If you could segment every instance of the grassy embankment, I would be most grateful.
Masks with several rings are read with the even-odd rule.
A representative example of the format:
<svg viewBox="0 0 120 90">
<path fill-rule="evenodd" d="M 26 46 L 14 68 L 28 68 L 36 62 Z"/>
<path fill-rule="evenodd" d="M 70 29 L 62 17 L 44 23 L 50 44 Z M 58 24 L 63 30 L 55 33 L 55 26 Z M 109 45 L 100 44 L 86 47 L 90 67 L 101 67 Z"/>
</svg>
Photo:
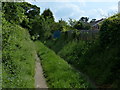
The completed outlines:
<svg viewBox="0 0 120 90">
<path fill-rule="evenodd" d="M 40 42 L 38 41 L 35 42 L 36 46 L 36 49 L 39 56 L 40 57 L 43 68 L 47 83 L 48 83 L 48 87 L 51 88 L 84 88 L 91 87 L 89 83 L 76 71 L 65 61 L 61 58 L 54 53 L 56 52 L 53 52 L 53 51 L 49 49 Z"/>
<path fill-rule="evenodd" d="M 2 34 L 3 38 L 2 45 L 2 76 L 3 81 L 2 82 L 2 87 L 5 88 L 34 88 L 34 82 L 35 64 L 35 51 L 33 42 L 30 40 L 30 36 L 28 32 L 28 31 L 17 25 L 13 24 L 12 24 L 8 22 L 3 18 L 2 23 Z"/>
</svg>

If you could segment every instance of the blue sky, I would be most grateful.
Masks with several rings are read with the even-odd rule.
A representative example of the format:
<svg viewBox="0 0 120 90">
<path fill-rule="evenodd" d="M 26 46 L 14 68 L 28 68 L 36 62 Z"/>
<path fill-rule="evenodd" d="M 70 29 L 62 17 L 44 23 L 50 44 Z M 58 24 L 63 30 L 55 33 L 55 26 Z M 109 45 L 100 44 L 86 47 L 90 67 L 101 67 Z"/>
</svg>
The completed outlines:
<svg viewBox="0 0 120 90">
<path fill-rule="evenodd" d="M 44 2 L 38 1 L 35 2 L 31 1 L 27 1 L 34 5 L 38 5 L 36 6 L 40 7 L 41 11 L 40 9 L 41 14 L 45 9 L 50 8 L 54 15 L 56 21 L 57 21 L 62 18 L 64 20 L 68 20 L 70 18 L 78 20 L 83 16 L 86 16 L 90 18 L 90 20 L 94 18 L 99 19 L 110 16 L 115 13 L 117 13 L 118 9 L 118 0 L 111 0 L 104 2 L 106 0 L 97 1 L 97 2 L 94 0 L 90 1 L 92 0 L 85 1 L 87 0 L 82 0 L 82 2 L 80 1 L 79 3 L 78 1 L 74 2 L 70 2 L 69 0 L 66 2 L 62 1 L 62 2 L 57 1 L 57 2 L 54 0 L 50 1 L 52 2 L 46 1 L 47 2 L 43 1 Z"/>
</svg>

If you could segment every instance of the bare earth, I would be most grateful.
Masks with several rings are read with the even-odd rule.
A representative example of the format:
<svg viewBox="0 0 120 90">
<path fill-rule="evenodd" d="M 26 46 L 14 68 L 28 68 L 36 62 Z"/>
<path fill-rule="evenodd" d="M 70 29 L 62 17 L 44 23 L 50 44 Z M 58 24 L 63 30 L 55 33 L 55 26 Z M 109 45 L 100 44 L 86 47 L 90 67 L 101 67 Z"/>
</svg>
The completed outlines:
<svg viewBox="0 0 120 90">
<path fill-rule="evenodd" d="M 35 74 L 35 88 L 48 88 L 46 83 L 45 78 L 43 74 L 42 66 L 41 66 L 39 57 L 38 57 L 36 53 L 36 61 Z"/>
</svg>

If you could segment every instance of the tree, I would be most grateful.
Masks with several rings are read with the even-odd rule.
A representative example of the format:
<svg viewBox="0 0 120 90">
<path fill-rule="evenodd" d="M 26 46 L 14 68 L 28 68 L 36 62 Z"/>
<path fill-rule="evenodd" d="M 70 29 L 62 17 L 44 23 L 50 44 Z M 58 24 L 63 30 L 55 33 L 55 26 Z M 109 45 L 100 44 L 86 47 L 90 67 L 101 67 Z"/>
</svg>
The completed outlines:
<svg viewBox="0 0 120 90">
<path fill-rule="evenodd" d="M 82 29 L 83 29 L 83 23 L 79 21 L 74 25 L 74 28 L 79 30 Z"/>
<path fill-rule="evenodd" d="M 53 21 L 54 21 L 54 17 L 52 11 L 49 9 L 48 9 L 44 10 L 44 11 L 41 15 L 46 19 L 44 20 L 51 19 Z"/>
<path fill-rule="evenodd" d="M 3 2 L 2 9 L 3 9 L 4 17 L 6 20 L 12 23 L 14 23 L 18 24 L 22 23 L 23 20 L 27 19 L 27 16 L 23 13 L 25 13 L 25 11 L 21 6 L 20 8 L 20 3 L 8 2 Z"/>
<path fill-rule="evenodd" d="M 38 16 L 40 12 L 40 8 L 35 5 L 32 5 L 26 2 L 19 3 L 15 2 L 3 2 L 2 8 L 3 10 L 4 16 L 3 17 L 8 21 L 12 23 L 18 24 L 22 26 L 24 28 L 30 29 L 31 26 L 29 24 L 34 20 L 30 20 L 33 19 L 37 16 Z"/>
<path fill-rule="evenodd" d="M 80 21 L 84 22 L 88 22 L 89 18 L 87 17 L 81 17 Z"/>
<path fill-rule="evenodd" d="M 70 18 L 69 19 L 68 21 L 70 26 L 73 27 L 74 27 L 74 26 L 77 22 L 77 21 Z"/>
<path fill-rule="evenodd" d="M 31 25 L 32 21 L 35 21 L 31 19 L 37 19 L 35 18 L 39 17 L 40 12 L 40 8 L 35 5 L 32 5 L 26 2 L 22 2 L 24 3 L 20 3 L 20 5 L 24 10 L 25 12 L 23 13 L 27 16 L 28 20 L 29 21 L 23 20 L 23 23 L 22 21 L 21 26 L 30 30 L 31 29 Z"/>
</svg>

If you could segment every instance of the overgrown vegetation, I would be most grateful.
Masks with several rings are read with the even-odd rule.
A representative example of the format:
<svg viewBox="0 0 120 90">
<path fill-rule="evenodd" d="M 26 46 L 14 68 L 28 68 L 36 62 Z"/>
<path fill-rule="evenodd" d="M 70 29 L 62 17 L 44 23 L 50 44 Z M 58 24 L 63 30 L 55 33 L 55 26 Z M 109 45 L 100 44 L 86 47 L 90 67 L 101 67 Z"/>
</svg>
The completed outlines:
<svg viewBox="0 0 120 90">
<path fill-rule="evenodd" d="M 3 8 L 2 12 L 3 20 L 2 18 L 3 26 L 2 25 L 3 33 L 2 31 L 3 39 L 2 43 L 3 50 L 2 48 L 3 68 L 3 87 L 18 88 L 18 87 L 25 88 L 34 88 L 34 69 L 35 51 L 33 43 L 31 39 L 34 41 L 38 40 L 40 41 L 35 42 L 37 51 L 42 63 L 44 70 L 45 76 L 47 80 L 49 87 L 54 88 L 84 88 L 91 87 L 82 76 L 69 65 L 70 64 L 78 70 L 87 75 L 91 79 L 95 82 L 96 86 L 102 88 L 114 88 L 119 87 L 120 79 L 120 49 L 120 14 L 115 15 L 107 19 L 100 23 L 101 26 L 99 35 L 92 39 L 90 38 L 88 33 L 84 34 L 81 33 L 82 30 L 91 30 L 91 23 L 95 23 L 97 19 L 92 19 L 91 22 L 88 22 L 89 18 L 87 17 L 81 17 L 78 21 L 71 19 L 67 22 L 61 19 L 57 23 L 51 10 L 47 8 L 40 16 L 40 8 L 35 5 L 30 4 L 25 2 L 20 3 L 8 2 L 2 2 L 2 8 Z M 61 33 L 55 39 L 54 34 L 57 30 Z M 81 39 L 81 36 L 86 36 L 91 39 Z M 55 53 L 50 50 L 51 49 L 55 51 Z M 43 42 L 46 46 L 42 45 Z M 50 49 L 46 47 L 47 45 Z M 59 56 L 55 55 L 58 54 Z"/>
<path fill-rule="evenodd" d="M 62 57 L 79 70 L 86 74 L 95 82 L 97 86 L 103 88 L 103 87 L 108 88 L 113 88 L 111 87 L 117 88 L 119 87 L 119 83 L 120 77 L 119 78 L 120 73 L 119 69 L 120 69 L 119 65 L 120 63 L 120 58 L 119 54 L 120 42 L 119 36 L 120 30 L 120 14 L 119 14 L 105 20 L 102 25 L 101 28 L 100 32 L 100 36 L 96 41 L 91 43 L 91 45 L 89 42 L 81 41 L 79 43 L 77 42 L 73 42 L 66 45 L 59 53 L 60 56 Z"/>
<path fill-rule="evenodd" d="M 48 87 L 53 88 L 84 88 L 93 87 L 83 78 L 85 77 L 83 77 L 76 71 L 65 61 L 54 53 L 53 51 L 49 49 L 45 46 L 39 41 L 37 41 L 35 42 L 36 46 L 36 49 L 39 56 L 41 60 L 44 71 L 44 73 L 46 78 L 47 84 L 48 82 Z"/>
<path fill-rule="evenodd" d="M 2 23 L 3 26 L 2 27 L 3 40 L 2 43 L 2 70 L 2 87 L 5 88 L 34 88 L 34 81 L 35 63 L 35 51 L 33 43 L 30 39 L 30 35 L 29 35 L 28 31 L 17 25 L 13 24 L 11 24 L 8 22 L 3 18 Z"/>
</svg>

